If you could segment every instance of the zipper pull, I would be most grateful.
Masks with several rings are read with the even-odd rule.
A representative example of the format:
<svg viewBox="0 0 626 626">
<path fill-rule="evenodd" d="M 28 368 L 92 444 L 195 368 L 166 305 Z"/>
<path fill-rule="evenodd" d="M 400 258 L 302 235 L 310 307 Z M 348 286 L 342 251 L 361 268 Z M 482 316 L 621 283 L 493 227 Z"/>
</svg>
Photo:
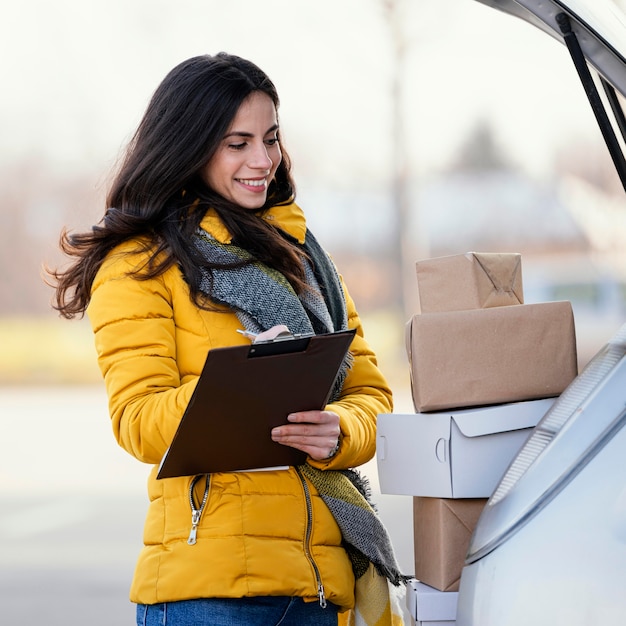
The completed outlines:
<svg viewBox="0 0 626 626">
<path fill-rule="evenodd" d="M 318 585 L 318 593 L 319 603 L 321 608 L 324 609 L 327 607 L 327 602 L 325 596 L 324 588 L 321 582 Z"/>
<path fill-rule="evenodd" d="M 188 545 L 195 545 L 197 538 L 197 529 L 208 498 L 210 480 L 209 473 L 204 476 L 205 480 L 205 487 L 203 497 L 201 502 L 196 509 L 194 494 L 194 489 L 198 481 L 202 479 L 203 475 L 196 476 L 191 482 L 189 489 L 189 500 L 191 508 L 192 516 L 191 520 L 192 524 L 191 530 L 187 541 Z"/>
<path fill-rule="evenodd" d="M 201 515 L 201 511 L 197 510 L 192 510 L 192 526 L 189 537 L 187 541 L 188 545 L 195 545 L 197 536 L 197 529 L 200 519 Z"/>
</svg>

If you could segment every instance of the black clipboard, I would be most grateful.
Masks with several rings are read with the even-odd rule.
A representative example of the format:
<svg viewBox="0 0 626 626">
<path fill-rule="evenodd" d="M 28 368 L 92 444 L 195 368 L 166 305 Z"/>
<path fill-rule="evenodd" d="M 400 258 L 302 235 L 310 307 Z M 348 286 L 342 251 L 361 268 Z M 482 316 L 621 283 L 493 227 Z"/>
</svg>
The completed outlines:
<svg viewBox="0 0 626 626">
<path fill-rule="evenodd" d="M 354 329 L 332 333 L 276 340 L 243 346 L 217 348 L 209 351 L 198 383 L 169 448 L 162 460 L 157 475 L 157 479 L 217 472 L 249 470 L 297 465 L 305 462 L 306 454 L 298 450 L 272 441 L 270 433 L 273 427 L 287 423 L 286 417 L 291 412 L 323 409 L 327 404 L 335 381 L 355 333 Z"/>
</svg>

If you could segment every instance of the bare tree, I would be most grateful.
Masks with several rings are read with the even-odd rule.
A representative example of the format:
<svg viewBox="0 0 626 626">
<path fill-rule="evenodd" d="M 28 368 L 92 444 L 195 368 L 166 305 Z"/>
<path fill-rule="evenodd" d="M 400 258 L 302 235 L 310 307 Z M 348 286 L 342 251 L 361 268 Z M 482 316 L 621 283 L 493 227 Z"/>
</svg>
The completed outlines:
<svg viewBox="0 0 626 626">
<path fill-rule="evenodd" d="M 417 19 L 423 12 L 422 7 L 418 7 L 410 0 L 381 0 L 389 32 L 392 50 L 391 88 L 392 124 L 391 140 L 392 156 L 391 189 L 393 201 L 393 231 L 391 244 L 395 289 L 395 303 L 399 311 L 406 317 L 414 313 L 416 304 L 415 261 L 429 255 L 428 235 L 421 227 L 420 209 L 414 189 L 417 176 L 411 167 L 411 160 L 415 158 L 415 142 L 408 142 L 407 98 L 412 78 L 409 65 L 411 54 L 419 43 L 428 39 L 429 34 L 415 33 L 420 24 L 430 20 Z"/>
<path fill-rule="evenodd" d="M 404 88 L 406 77 L 406 63 L 408 43 L 403 20 L 405 5 L 404 0 L 382 0 L 393 48 L 391 84 L 392 116 L 392 167 L 393 229 L 391 246 L 395 301 L 397 308 L 405 315 L 409 313 L 408 306 L 414 273 L 411 266 L 410 253 L 411 248 L 408 236 L 410 206 L 409 187 L 409 162 L 406 139 L 406 122 L 404 114 Z"/>
</svg>

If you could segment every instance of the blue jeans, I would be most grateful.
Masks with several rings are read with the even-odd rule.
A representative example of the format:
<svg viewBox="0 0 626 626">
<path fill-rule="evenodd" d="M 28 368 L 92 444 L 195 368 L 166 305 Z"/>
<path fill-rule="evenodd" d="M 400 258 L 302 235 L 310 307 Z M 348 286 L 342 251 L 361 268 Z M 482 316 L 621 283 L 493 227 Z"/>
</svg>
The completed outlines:
<svg viewBox="0 0 626 626">
<path fill-rule="evenodd" d="M 329 602 L 324 610 L 317 601 L 305 603 L 301 598 L 289 597 L 260 596 L 241 598 L 217 598 L 190 600 L 149 605 L 137 605 L 137 626 L 338 626 L 337 606 Z"/>
</svg>

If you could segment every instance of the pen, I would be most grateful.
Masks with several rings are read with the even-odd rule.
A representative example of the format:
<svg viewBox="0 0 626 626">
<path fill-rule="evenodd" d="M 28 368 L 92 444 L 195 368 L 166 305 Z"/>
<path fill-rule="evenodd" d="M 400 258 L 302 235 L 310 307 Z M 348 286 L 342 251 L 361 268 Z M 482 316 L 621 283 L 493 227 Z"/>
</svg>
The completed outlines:
<svg viewBox="0 0 626 626">
<path fill-rule="evenodd" d="M 254 332 L 243 329 L 237 329 L 237 332 L 241 334 L 250 339 L 254 339 L 257 337 L 258 333 L 254 333 Z"/>
</svg>

